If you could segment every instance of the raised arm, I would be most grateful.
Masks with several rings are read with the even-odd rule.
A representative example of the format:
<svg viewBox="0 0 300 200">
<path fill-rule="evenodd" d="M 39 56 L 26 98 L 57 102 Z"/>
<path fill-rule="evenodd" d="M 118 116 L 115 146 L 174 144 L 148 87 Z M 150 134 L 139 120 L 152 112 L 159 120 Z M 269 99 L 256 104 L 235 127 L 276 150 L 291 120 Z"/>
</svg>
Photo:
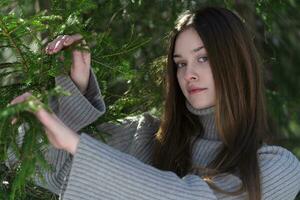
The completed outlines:
<svg viewBox="0 0 300 200">
<path fill-rule="evenodd" d="M 55 78 L 55 83 L 71 94 L 70 96 L 65 96 L 57 98 L 52 97 L 49 102 L 51 108 L 61 121 L 73 130 L 77 131 L 93 122 L 105 112 L 105 105 L 95 75 L 90 67 L 89 58 L 89 53 L 85 52 L 85 53 L 74 51 L 73 54 L 73 64 L 71 68 L 72 69 L 70 75 L 62 75 Z M 41 180 L 36 177 L 36 183 L 41 186 L 57 194 L 59 194 L 63 182 L 69 171 L 72 161 L 72 157 L 70 153 L 62 149 L 58 149 L 51 145 L 39 150 L 43 151 L 49 164 L 54 168 L 50 171 L 43 171 L 44 181 Z M 48 45 L 46 50 L 48 54 L 53 54 L 81 40 L 81 36 L 76 35 L 68 37 L 59 37 Z M 8 159 L 6 163 L 9 167 L 13 166 L 18 160 L 10 147 L 8 150 Z M 23 139 L 25 132 L 25 127 L 23 126 L 19 128 L 19 136 L 17 140 L 20 145 L 23 141 Z M 23 101 L 26 95 L 15 98 L 11 103 L 17 103 Z"/>
<path fill-rule="evenodd" d="M 45 50 L 48 55 L 55 54 L 63 50 L 72 48 L 72 63 L 70 75 L 62 75 L 55 78 L 56 85 L 60 86 L 71 93 L 71 96 L 50 99 L 50 105 L 56 114 L 67 126 L 76 131 L 77 131 L 93 122 L 105 112 L 105 106 L 96 77 L 91 68 L 91 56 L 89 50 L 82 50 L 80 51 L 73 48 L 75 44 L 81 43 L 85 45 L 85 42 L 80 34 L 76 34 L 74 35 L 69 35 L 59 36 L 53 41 L 48 44 Z"/>
</svg>

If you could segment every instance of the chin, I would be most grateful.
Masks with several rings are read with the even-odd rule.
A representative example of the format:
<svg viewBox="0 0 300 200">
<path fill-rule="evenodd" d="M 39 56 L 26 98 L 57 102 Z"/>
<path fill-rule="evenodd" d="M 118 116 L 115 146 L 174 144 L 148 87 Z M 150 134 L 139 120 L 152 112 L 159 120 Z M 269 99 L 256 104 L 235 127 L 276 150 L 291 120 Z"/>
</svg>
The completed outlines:
<svg viewBox="0 0 300 200">
<path fill-rule="evenodd" d="M 214 106 L 214 104 L 206 102 L 190 102 L 189 100 L 190 105 L 191 104 L 193 108 L 198 109 L 203 109 L 208 108 Z"/>
</svg>

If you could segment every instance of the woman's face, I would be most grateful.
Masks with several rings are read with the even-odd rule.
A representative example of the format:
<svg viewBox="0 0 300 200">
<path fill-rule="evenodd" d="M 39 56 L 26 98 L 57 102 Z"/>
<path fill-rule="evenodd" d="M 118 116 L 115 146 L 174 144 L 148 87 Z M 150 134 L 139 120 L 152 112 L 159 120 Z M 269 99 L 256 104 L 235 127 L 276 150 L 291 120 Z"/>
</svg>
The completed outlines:
<svg viewBox="0 0 300 200">
<path fill-rule="evenodd" d="M 195 108 L 200 109 L 210 107 L 215 105 L 215 89 L 213 77 L 206 50 L 200 37 L 194 28 L 188 28 L 182 32 L 178 35 L 175 43 L 174 52 L 173 58 L 177 68 L 177 78 L 181 89 L 184 95 L 190 104 Z"/>
</svg>

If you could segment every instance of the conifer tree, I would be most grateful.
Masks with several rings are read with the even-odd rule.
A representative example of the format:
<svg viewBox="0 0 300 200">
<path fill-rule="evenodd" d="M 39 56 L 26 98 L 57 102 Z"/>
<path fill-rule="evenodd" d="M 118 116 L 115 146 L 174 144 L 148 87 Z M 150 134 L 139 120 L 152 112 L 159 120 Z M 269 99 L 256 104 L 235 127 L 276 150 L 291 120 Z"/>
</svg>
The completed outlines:
<svg viewBox="0 0 300 200">
<path fill-rule="evenodd" d="M 9 154 L 15 154 L 16 162 L 11 170 L 2 164 L 0 176 L 0 199 L 21 199 L 26 198 L 25 189 L 34 182 L 33 178 L 40 175 L 36 174 L 36 166 L 51 170 L 44 158 L 43 150 L 48 143 L 41 125 L 30 112 L 35 111 L 39 106 L 43 106 L 50 110 L 47 106 L 48 99 L 53 96 L 70 95 L 59 87 L 55 87 L 54 78 L 59 75 L 69 73 L 71 64 L 71 48 L 78 48 L 79 50 L 90 51 L 86 46 L 73 46 L 68 50 L 53 56 L 46 55 L 44 51 L 46 43 L 60 35 L 81 34 L 90 46 L 93 57 L 92 63 L 95 73 L 102 80 L 107 80 L 119 77 L 125 81 L 133 78 L 134 72 L 127 64 L 124 57 L 148 41 L 132 36 L 128 42 L 121 47 L 114 46 L 108 31 L 96 32 L 90 29 L 92 19 L 84 17 L 86 13 L 96 8 L 96 4 L 88 0 L 77 0 L 69 1 L 53 0 L 49 11 L 43 10 L 31 16 L 25 16 L 22 6 L 17 1 L 5 0 L 0 3 L 1 10 L 0 19 L 0 51 L 3 57 L 0 66 L 1 85 L 0 90 L 1 95 L 0 104 L 0 163 L 3 163 L 8 159 Z M 113 120 L 117 117 L 122 116 L 122 107 L 126 107 L 126 104 L 135 104 L 138 99 L 124 96 L 122 101 L 116 102 L 112 109 L 116 111 L 113 115 L 107 116 L 100 120 Z M 31 91 L 34 95 L 29 101 L 16 105 L 8 105 L 9 101 L 26 91 Z M 26 130 L 26 134 L 20 138 L 19 131 L 21 127 Z M 105 96 L 107 83 L 102 81 L 103 87 L 102 92 Z M 11 121 L 13 117 L 17 117 L 17 123 L 12 126 Z M 87 127 L 90 131 L 95 130 L 93 126 Z M 64 62 L 60 61 L 61 56 L 65 57 Z M 5 58 L 8 54 L 12 58 Z M 37 100 L 45 104 L 38 104 Z"/>
</svg>

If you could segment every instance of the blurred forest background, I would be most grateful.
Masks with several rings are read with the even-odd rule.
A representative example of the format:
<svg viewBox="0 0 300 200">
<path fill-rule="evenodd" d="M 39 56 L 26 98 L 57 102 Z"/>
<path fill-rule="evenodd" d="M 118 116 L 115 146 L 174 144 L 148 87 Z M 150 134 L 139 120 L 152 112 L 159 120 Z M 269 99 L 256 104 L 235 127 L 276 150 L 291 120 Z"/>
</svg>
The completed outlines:
<svg viewBox="0 0 300 200">
<path fill-rule="evenodd" d="M 215 5 L 227 7 L 239 13 L 249 26 L 263 61 L 264 67 L 265 81 L 267 88 L 268 106 L 273 125 L 272 132 L 276 137 L 276 142 L 290 150 L 300 158 L 300 29 L 300 1 L 296 0 L 156 0 L 149 1 L 142 0 L 0 0 L 0 111 L 8 112 L 6 108 L 9 102 L 16 96 L 30 89 L 38 94 L 42 94 L 54 87 L 54 77 L 60 73 L 62 68 L 68 70 L 70 62 L 67 52 L 65 55 L 67 59 L 64 65 L 58 60 L 58 56 L 47 56 L 42 52 L 45 45 L 59 35 L 66 34 L 81 33 L 86 38 L 92 54 L 92 66 L 97 76 L 107 107 L 107 113 L 96 124 L 103 121 L 114 120 L 128 116 L 134 116 L 147 111 L 159 117 L 162 108 L 163 96 L 162 86 L 164 72 L 162 68 L 165 62 L 168 34 L 172 29 L 177 16 L 186 9 L 194 9 L 202 6 Z M 6 147 L 16 143 L 12 137 L 16 133 L 8 134 L 5 124 L 8 115 L 3 112 L 0 127 L 0 199 L 58 199 L 58 197 L 34 185 L 29 175 L 35 173 L 31 170 L 27 171 L 21 170 L 26 166 L 34 167 L 34 163 L 21 164 L 15 169 L 9 170 L 4 163 L 7 156 Z M 101 134 L 95 133 L 93 124 L 86 129 L 101 139 Z M 31 150 L 37 148 L 33 142 Z"/>
</svg>

